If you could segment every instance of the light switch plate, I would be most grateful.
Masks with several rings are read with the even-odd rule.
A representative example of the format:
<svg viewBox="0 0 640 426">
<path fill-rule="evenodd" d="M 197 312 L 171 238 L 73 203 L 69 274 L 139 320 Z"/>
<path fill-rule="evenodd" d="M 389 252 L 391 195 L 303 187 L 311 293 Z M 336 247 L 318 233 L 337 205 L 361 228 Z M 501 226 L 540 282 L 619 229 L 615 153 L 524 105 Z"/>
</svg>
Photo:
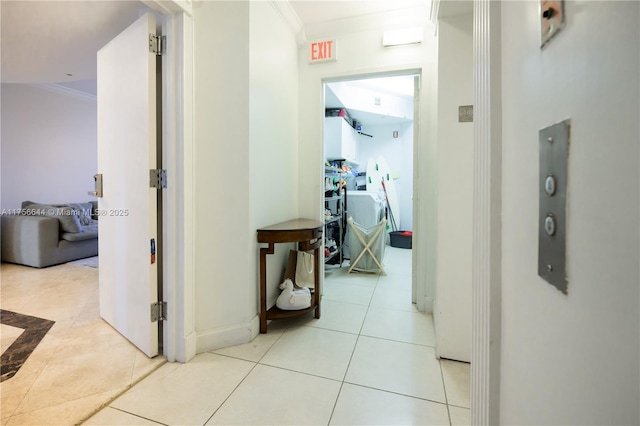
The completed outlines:
<svg viewBox="0 0 640 426">
<path fill-rule="evenodd" d="M 545 46 L 549 41 L 553 37 L 565 26 L 564 0 L 540 0 L 540 7 L 541 37 L 541 48 Z"/>
<path fill-rule="evenodd" d="M 540 168 L 539 173 L 539 238 L 538 275 L 567 295 L 568 280 L 566 269 L 566 231 L 567 227 L 566 206 L 568 171 L 568 160 L 570 136 L 570 120 L 566 120 L 539 131 Z"/>
</svg>

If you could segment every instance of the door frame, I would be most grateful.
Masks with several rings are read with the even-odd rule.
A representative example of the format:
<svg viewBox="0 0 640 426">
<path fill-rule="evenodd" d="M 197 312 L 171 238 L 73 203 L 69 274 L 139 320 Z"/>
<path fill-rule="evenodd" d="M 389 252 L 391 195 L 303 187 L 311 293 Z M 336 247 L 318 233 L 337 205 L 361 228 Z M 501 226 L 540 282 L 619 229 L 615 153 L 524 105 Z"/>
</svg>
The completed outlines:
<svg viewBox="0 0 640 426">
<path fill-rule="evenodd" d="M 500 424 L 501 300 L 502 235 L 501 224 L 502 198 L 502 155 L 501 54 L 501 5 L 499 1 L 485 0 L 474 0 L 473 21 L 474 132 L 474 197 L 473 206 L 472 319 L 471 376 L 471 425 Z"/>
<path fill-rule="evenodd" d="M 325 110 L 325 101 L 324 94 L 326 84 L 330 83 L 363 80 L 375 78 L 406 76 L 417 76 L 418 84 L 414 83 L 414 117 L 413 140 L 413 159 L 412 222 L 412 226 L 415 235 L 420 235 L 421 226 L 419 219 L 420 212 L 418 186 L 419 169 L 418 163 L 420 148 L 419 140 L 420 130 L 420 119 L 426 115 L 421 113 L 419 100 L 424 89 L 421 84 L 424 79 L 424 73 L 428 71 L 424 68 L 409 67 L 405 68 L 404 67 L 366 72 L 348 73 L 322 78 L 320 87 L 322 107 L 321 112 Z M 433 294 L 429 295 L 427 280 L 421 280 L 426 284 L 418 286 L 421 278 L 426 276 L 427 272 L 423 270 L 424 263 L 418 261 L 421 254 L 427 250 L 427 245 L 414 237 L 412 255 L 412 300 L 420 312 L 433 313 Z M 321 116 L 322 141 L 324 147 L 324 116 Z M 318 164 L 323 164 L 326 159 L 322 158 Z M 324 191 L 320 195 L 324 200 Z M 325 155 L 322 149 L 320 155 Z M 324 273 L 321 278 L 324 282 Z M 323 201 L 320 206 L 325 206 Z"/>
<path fill-rule="evenodd" d="M 163 190 L 162 220 L 163 258 L 163 283 L 162 287 L 163 301 L 167 303 L 167 314 L 162 326 L 163 356 L 169 361 L 185 362 L 195 355 L 195 348 L 193 300 L 194 289 L 193 276 L 193 179 L 190 173 L 193 168 L 192 108 L 193 92 L 193 20 L 191 4 L 181 0 L 140 0 L 147 6 L 162 16 L 162 33 L 167 39 L 166 53 L 162 58 L 162 163 L 160 167 L 167 170 L 168 180 L 167 188 Z"/>
</svg>

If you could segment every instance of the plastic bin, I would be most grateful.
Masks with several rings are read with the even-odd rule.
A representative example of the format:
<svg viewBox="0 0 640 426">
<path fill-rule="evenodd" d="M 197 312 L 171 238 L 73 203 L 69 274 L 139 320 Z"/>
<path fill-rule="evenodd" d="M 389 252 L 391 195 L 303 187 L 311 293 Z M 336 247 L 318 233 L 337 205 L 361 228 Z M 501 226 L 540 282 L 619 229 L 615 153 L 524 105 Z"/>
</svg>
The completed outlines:
<svg viewBox="0 0 640 426">
<path fill-rule="evenodd" d="M 393 231 L 389 233 L 390 237 L 390 244 L 392 247 L 408 249 L 412 249 L 412 231 Z"/>
</svg>

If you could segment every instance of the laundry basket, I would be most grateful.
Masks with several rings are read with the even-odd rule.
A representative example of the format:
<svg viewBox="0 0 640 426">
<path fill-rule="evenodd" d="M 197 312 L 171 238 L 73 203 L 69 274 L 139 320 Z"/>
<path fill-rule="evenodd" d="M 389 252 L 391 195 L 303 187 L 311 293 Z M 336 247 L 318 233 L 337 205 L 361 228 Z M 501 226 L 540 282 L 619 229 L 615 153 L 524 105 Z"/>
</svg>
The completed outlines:
<svg viewBox="0 0 640 426">
<path fill-rule="evenodd" d="M 371 227 L 365 227 L 354 222 L 352 217 L 349 217 L 347 221 L 351 230 L 349 233 L 349 242 L 351 258 L 351 263 L 348 272 L 350 273 L 354 271 L 378 273 L 386 276 L 382 263 L 384 256 L 386 244 L 385 240 L 386 236 L 386 219 Z"/>
</svg>

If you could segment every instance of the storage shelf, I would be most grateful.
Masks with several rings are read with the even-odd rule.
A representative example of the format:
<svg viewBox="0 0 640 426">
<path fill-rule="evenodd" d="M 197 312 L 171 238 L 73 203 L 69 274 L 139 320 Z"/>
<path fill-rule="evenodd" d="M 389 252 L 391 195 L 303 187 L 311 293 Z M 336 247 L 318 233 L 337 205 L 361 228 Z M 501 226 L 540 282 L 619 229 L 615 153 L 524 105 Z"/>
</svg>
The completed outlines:
<svg viewBox="0 0 640 426">
<path fill-rule="evenodd" d="M 325 166 L 325 174 L 342 174 L 342 170 L 343 169 L 330 166 Z"/>
<path fill-rule="evenodd" d="M 328 158 L 327 161 L 331 163 L 333 162 L 337 162 L 342 165 L 343 164 L 347 165 L 351 167 L 356 167 L 356 168 L 360 166 L 360 164 L 355 161 L 347 160 L 349 159 L 339 158 Z"/>
<path fill-rule="evenodd" d="M 274 306 L 268 310 L 267 309 L 266 318 L 268 320 L 273 320 L 289 318 L 298 316 L 303 315 L 314 310 L 316 307 L 316 296 L 314 292 L 311 296 L 311 303 L 310 307 L 304 309 L 294 310 L 284 310 L 280 309 L 276 306 Z"/>
<path fill-rule="evenodd" d="M 260 248 L 259 288 L 260 300 L 260 333 L 267 333 L 267 321 L 273 319 L 287 318 L 304 314 L 311 311 L 315 311 L 314 317 L 319 319 L 321 312 L 320 277 L 319 272 L 323 231 L 325 224 L 317 220 L 300 218 L 257 229 L 257 243 L 265 243 L 269 246 Z M 297 250 L 308 252 L 313 250 L 314 280 L 314 288 L 310 308 L 292 311 L 284 311 L 274 307 L 267 309 L 267 255 L 275 254 L 275 245 L 279 243 L 297 243 Z"/>
<path fill-rule="evenodd" d="M 328 225 L 336 222 L 342 219 L 341 216 L 332 216 L 331 219 L 327 220 L 325 220 L 325 225 Z"/>
<path fill-rule="evenodd" d="M 341 200 L 343 196 L 341 195 L 334 195 L 336 196 L 329 197 L 325 197 L 325 201 L 330 201 Z"/>
<path fill-rule="evenodd" d="M 340 193 L 329 197 L 325 197 L 325 209 L 330 211 L 331 215 L 329 219 L 324 221 L 324 231 L 325 241 L 330 238 L 334 240 L 337 244 L 336 250 L 329 256 L 324 257 L 325 264 L 334 258 L 338 258 L 338 264 L 342 264 L 345 222 L 346 193 L 341 189 Z"/>
</svg>

